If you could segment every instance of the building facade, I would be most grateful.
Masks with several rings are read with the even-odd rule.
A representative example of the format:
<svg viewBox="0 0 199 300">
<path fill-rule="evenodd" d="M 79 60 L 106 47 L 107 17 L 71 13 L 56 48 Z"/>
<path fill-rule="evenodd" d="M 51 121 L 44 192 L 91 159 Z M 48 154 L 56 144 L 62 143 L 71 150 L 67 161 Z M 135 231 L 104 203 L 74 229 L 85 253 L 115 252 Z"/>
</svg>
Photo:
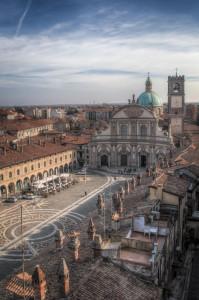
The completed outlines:
<svg viewBox="0 0 199 300">
<path fill-rule="evenodd" d="M 73 170 L 77 167 L 77 154 L 76 147 L 72 145 L 64 146 L 57 143 L 46 143 L 25 145 L 22 147 L 17 147 L 16 149 L 12 149 L 8 147 L 1 148 L 0 159 L 0 197 L 4 198 L 10 195 L 13 195 L 19 193 L 23 190 L 26 190 L 34 181 L 43 179 L 47 177 L 47 176 L 56 175 Z"/>
<path fill-rule="evenodd" d="M 92 139 L 90 145 L 90 166 L 94 168 L 105 167 L 117 168 L 120 167 L 131 167 L 137 169 L 155 166 L 162 159 L 167 159 L 172 147 L 172 138 L 158 126 L 158 118 L 154 112 L 145 107 L 135 103 L 133 103 L 123 107 L 117 112 L 113 116 L 107 129 L 95 134 Z"/>
</svg>

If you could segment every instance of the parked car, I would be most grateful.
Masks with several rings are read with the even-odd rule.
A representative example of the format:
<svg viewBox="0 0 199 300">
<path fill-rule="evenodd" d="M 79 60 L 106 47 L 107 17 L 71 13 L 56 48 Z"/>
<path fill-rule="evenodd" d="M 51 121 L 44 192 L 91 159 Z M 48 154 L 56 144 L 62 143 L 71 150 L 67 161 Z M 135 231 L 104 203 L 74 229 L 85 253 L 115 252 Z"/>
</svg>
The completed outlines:
<svg viewBox="0 0 199 300">
<path fill-rule="evenodd" d="M 81 170 L 77 172 L 77 175 L 86 175 L 86 168 L 82 168 Z"/>
<path fill-rule="evenodd" d="M 23 199 L 30 200 L 32 200 L 36 198 L 36 196 L 35 195 L 30 193 L 31 194 L 25 194 L 23 195 Z"/>
<path fill-rule="evenodd" d="M 18 198 L 17 200 L 17 197 L 13 196 L 8 197 L 7 200 L 6 198 L 4 202 L 9 203 L 13 203 L 17 202 Z"/>
</svg>

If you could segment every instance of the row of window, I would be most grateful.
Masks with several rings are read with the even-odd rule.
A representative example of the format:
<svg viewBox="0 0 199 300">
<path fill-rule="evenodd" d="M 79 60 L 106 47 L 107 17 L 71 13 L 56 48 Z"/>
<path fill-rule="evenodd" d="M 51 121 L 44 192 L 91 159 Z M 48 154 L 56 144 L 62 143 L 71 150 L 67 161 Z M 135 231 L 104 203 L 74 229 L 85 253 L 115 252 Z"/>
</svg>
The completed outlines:
<svg viewBox="0 0 199 300">
<path fill-rule="evenodd" d="M 34 128 L 28 129 L 19 133 L 19 136 L 22 136 L 33 133 L 39 133 L 37 132 L 41 131 L 45 129 L 48 130 L 49 126 L 50 125 L 45 125 L 45 126 Z"/>
<path fill-rule="evenodd" d="M 123 123 L 120 127 L 120 135 L 123 136 L 127 136 L 128 134 L 128 125 L 124 124 Z M 141 125 L 140 128 L 140 135 L 142 136 L 146 136 L 147 134 L 147 126 L 145 125 Z M 133 126 L 132 129 L 132 134 L 135 135 L 136 135 L 136 130 L 137 132 L 136 126 Z"/>
<path fill-rule="evenodd" d="M 27 173 L 28 171 L 27 167 L 24 167 L 24 173 Z M 12 178 L 13 175 L 12 172 L 9 172 L 9 178 Z M 38 163 L 37 165 L 38 169 L 41 167 L 41 163 Z M 17 175 L 20 175 L 20 169 L 17 169 Z M 0 180 L 3 180 L 3 174 L 0 174 Z M 35 170 L 34 169 L 34 165 L 31 165 L 31 171 Z M 49 162 L 50 166 L 52 163 L 52 159 L 50 159 Z M 57 157 L 56 159 L 55 157 L 55 163 L 59 162 L 58 161 Z M 46 161 L 44 161 L 44 167 L 46 167 Z M 64 156 L 65 160 L 67 160 L 67 155 Z M 62 157 L 59 158 L 60 162 L 62 162 Z M 70 158 L 72 158 L 72 156 L 70 153 Z M 73 156 L 74 156 L 75 159 L 75 152 Z"/>
</svg>

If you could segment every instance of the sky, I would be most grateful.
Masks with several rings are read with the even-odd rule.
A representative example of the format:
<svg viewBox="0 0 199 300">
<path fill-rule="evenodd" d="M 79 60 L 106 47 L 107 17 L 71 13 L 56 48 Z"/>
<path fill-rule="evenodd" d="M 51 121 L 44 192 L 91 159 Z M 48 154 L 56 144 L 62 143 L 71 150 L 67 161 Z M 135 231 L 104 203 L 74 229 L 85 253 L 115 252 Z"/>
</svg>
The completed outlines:
<svg viewBox="0 0 199 300">
<path fill-rule="evenodd" d="M 0 0 L 0 105 L 21 105 L 95 103 L 127 102 L 133 93 L 138 97 L 140 93 L 144 91 L 145 80 L 149 71 L 153 84 L 153 90 L 159 94 L 163 101 L 167 102 L 167 76 L 175 74 L 177 67 L 179 75 L 186 75 L 186 102 L 199 101 L 199 0 L 166 0 L 66 0 Z"/>
</svg>

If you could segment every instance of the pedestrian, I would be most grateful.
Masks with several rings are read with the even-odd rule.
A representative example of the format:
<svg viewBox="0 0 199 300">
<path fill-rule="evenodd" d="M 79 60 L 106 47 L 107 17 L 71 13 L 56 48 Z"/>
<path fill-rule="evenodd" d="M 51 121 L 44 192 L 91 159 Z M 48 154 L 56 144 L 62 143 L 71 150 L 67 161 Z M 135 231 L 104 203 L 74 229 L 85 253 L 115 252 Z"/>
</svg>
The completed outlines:
<svg viewBox="0 0 199 300">
<path fill-rule="evenodd" d="M 85 196 L 87 196 L 87 192 L 85 190 Z"/>
</svg>

